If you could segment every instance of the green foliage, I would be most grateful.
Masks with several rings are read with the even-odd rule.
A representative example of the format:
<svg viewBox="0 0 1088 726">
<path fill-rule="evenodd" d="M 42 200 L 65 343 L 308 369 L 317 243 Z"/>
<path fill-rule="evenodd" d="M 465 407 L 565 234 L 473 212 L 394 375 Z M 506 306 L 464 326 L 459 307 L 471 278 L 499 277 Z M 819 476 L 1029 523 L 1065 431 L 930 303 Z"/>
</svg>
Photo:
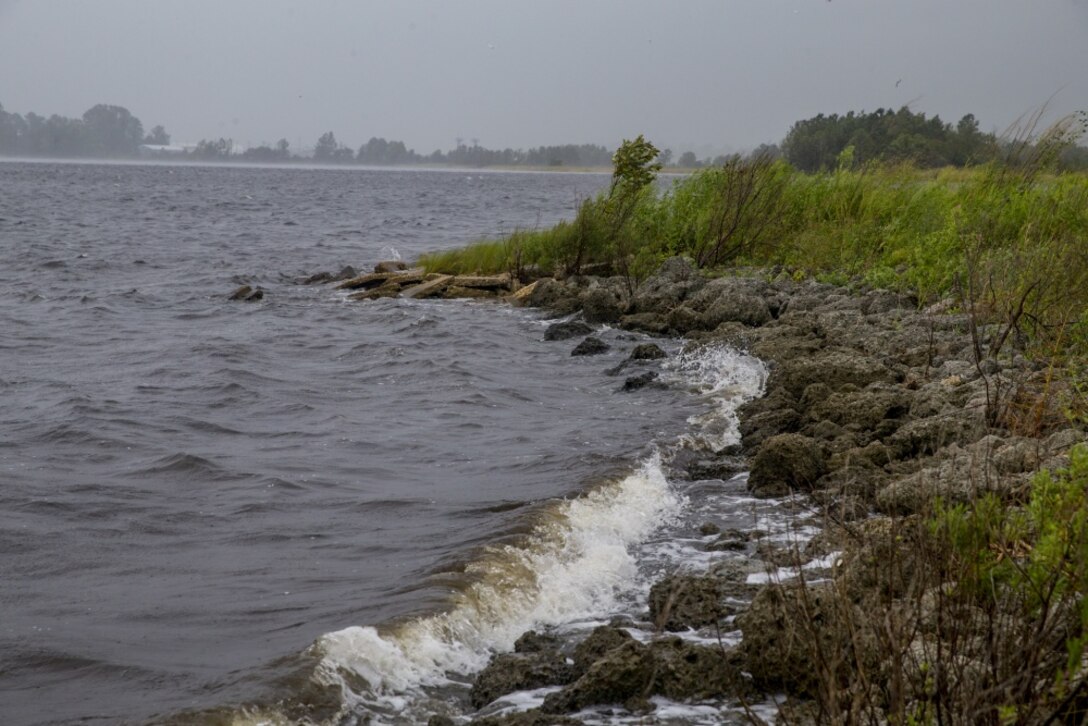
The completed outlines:
<svg viewBox="0 0 1088 726">
<path fill-rule="evenodd" d="M 683 254 L 712 270 L 729 264 L 780 265 L 819 279 L 856 279 L 869 285 L 914 293 L 921 303 L 968 294 L 979 312 L 981 322 L 1005 325 L 1023 301 L 1024 313 L 1016 321 L 1015 343 L 1050 350 L 1057 344 L 1088 352 L 1088 259 L 1083 242 L 1088 238 L 1088 177 L 1078 174 L 1013 174 L 997 163 L 972 170 L 923 171 L 907 165 L 840 167 L 835 172 L 811 175 L 795 172 L 780 161 L 731 159 L 723 166 L 699 170 L 660 192 L 651 183 L 653 168 L 642 165 L 653 157 L 644 152 L 618 175 L 610 193 L 582 201 L 573 219 L 548 230 L 518 231 L 509 241 L 523 265 L 536 265 L 542 274 L 574 274 L 589 265 L 602 265 L 628 277 L 634 285 L 666 257 Z M 515 268 L 514 262 L 488 257 L 490 267 Z"/>
<path fill-rule="evenodd" d="M 1021 683 L 1005 689 L 1006 704 L 1019 722 L 1027 705 L 1037 709 L 1039 701 L 1061 702 L 1073 684 L 1083 678 L 1082 659 L 1088 639 L 1088 507 L 1084 506 L 1088 492 L 1088 446 L 1078 445 L 1071 450 L 1069 468 L 1054 472 L 1041 471 L 1034 476 L 1026 501 L 1018 507 L 988 493 L 971 504 L 946 505 L 939 502 L 929 525 L 933 545 L 943 552 L 944 597 L 948 598 L 949 612 L 967 607 L 984 614 L 992 629 L 996 623 L 1002 631 L 993 635 L 1009 640 L 1020 649 L 996 648 L 1012 662 L 993 664 L 994 673 Z M 1025 672 L 1031 676 L 1026 680 L 1017 676 Z"/>
<path fill-rule="evenodd" d="M 973 115 L 964 116 L 954 127 L 941 121 L 939 117 L 927 119 L 924 114 L 911 112 L 906 106 L 896 111 L 881 108 L 874 112 L 822 115 L 796 122 L 791 128 L 782 145 L 786 158 L 797 168 L 810 172 L 841 168 L 844 160 L 853 163 L 866 163 L 878 160 L 886 162 L 911 162 L 921 167 L 961 166 L 982 163 L 995 158 L 998 148 L 994 135 L 981 133 Z M 849 149 L 848 160 L 842 155 Z"/>
<path fill-rule="evenodd" d="M 652 183 L 661 167 L 661 163 L 657 161 L 660 151 L 640 134 L 633 140 L 624 140 L 613 156 L 613 174 L 609 196 L 613 198 L 630 194 L 636 194 Z"/>
</svg>

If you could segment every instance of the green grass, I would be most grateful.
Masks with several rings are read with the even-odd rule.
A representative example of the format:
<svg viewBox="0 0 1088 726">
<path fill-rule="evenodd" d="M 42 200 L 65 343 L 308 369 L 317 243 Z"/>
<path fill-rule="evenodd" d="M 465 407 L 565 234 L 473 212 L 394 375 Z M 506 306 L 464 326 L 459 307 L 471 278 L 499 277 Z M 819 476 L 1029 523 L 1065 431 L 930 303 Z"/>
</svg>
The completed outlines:
<svg viewBox="0 0 1088 726">
<path fill-rule="evenodd" d="M 482 240 L 461 249 L 426 255 L 420 261 L 430 272 L 568 275 L 593 265 L 627 276 L 632 288 L 669 255 L 686 255 L 711 272 L 738 266 L 784 266 L 798 277 L 839 280 L 914 293 L 921 303 L 972 294 L 978 306 L 999 321 L 1023 301 L 1027 311 L 1018 322 L 1035 338 L 1051 342 L 1059 335 L 1068 342 L 1088 338 L 1081 321 L 1088 306 L 1088 174 L 1057 174 L 992 165 L 969 169 L 919 170 L 908 165 L 876 166 L 818 174 L 800 174 L 781 162 L 740 161 L 687 176 L 662 191 L 649 187 L 622 210 L 604 194 L 581 203 L 573 220 L 546 229 L 520 230 L 500 240 Z"/>
</svg>

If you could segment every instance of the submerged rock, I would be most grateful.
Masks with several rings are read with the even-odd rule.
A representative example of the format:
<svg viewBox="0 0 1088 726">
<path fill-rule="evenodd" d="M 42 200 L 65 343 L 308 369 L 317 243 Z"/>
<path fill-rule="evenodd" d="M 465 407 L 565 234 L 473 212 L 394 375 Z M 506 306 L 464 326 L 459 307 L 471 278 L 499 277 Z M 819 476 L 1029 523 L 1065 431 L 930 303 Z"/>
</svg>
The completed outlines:
<svg viewBox="0 0 1088 726">
<path fill-rule="evenodd" d="M 657 345 L 653 343 L 644 343 L 636 346 L 632 351 L 628 359 L 634 361 L 655 360 L 666 358 L 668 354 Z"/>
<path fill-rule="evenodd" d="M 333 277 L 332 281 L 343 281 L 357 276 L 358 274 L 357 270 L 352 265 L 346 265 Z"/>
<path fill-rule="evenodd" d="M 638 390 L 653 385 L 660 386 L 661 384 L 656 382 L 659 375 L 656 371 L 648 371 L 641 374 L 629 377 L 624 382 L 621 390 L 628 392 Z"/>
<path fill-rule="evenodd" d="M 547 328 L 544 335 L 545 341 L 559 341 L 590 334 L 594 331 L 591 327 L 580 321 L 566 321 L 564 322 L 554 323 Z"/>
<path fill-rule="evenodd" d="M 308 277 L 301 282 L 304 284 L 316 284 L 320 283 L 345 281 L 357 277 L 359 272 L 353 267 L 348 265 L 341 268 L 340 272 L 335 274 L 325 271 L 316 273 Z"/>
<path fill-rule="evenodd" d="M 571 356 L 585 356 L 602 354 L 610 350 L 610 346 L 606 343 L 598 338 L 590 336 L 580 342 L 571 352 Z"/>
<path fill-rule="evenodd" d="M 742 457 L 736 456 L 723 455 L 712 459 L 700 459 L 692 462 L 687 466 L 688 475 L 695 480 L 719 479 L 726 480 L 747 469 L 747 463 Z"/>
<path fill-rule="evenodd" d="M 264 295 L 263 289 L 259 287 L 253 288 L 248 285 L 243 285 L 238 288 L 229 296 L 229 300 L 236 301 L 254 302 L 263 299 Z"/>
<path fill-rule="evenodd" d="M 749 541 L 748 536 L 736 529 L 732 529 L 723 533 L 713 542 L 706 546 L 707 551 L 745 551 L 748 547 Z"/>
<path fill-rule="evenodd" d="M 302 283 L 307 285 L 323 283 L 331 281 L 333 277 L 332 273 L 325 271 L 313 274 L 302 280 Z"/>
</svg>

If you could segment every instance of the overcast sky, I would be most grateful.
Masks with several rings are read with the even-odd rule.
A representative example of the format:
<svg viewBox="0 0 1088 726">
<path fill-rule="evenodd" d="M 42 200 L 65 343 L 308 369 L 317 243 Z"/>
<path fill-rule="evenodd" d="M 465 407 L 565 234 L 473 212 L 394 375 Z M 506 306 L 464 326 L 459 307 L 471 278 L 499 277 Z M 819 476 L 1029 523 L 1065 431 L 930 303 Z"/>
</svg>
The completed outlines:
<svg viewBox="0 0 1088 726">
<path fill-rule="evenodd" d="M 149 127 L 162 123 L 178 142 L 225 136 L 247 145 L 285 138 L 308 147 L 327 129 L 353 147 L 373 136 L 402 140 L 421 153 L 452 147 L 458 137 L 493 148 L 569 143 L 606 144 L 642 133 L 662 148 L 742 149 L 782 138 L 793 121 L 817 114 L 903 106 L 952 121 L 973 112 L 985 130 L 1000 130 L 1053 95 L 1051 116 L 1088 107 L 1088 0 L 402 0 L 379 2 L 337 0 L 0 0 L 0 103 L 9 111 L 78 116 L 98 102 L 125 106 Z"/>
</svg>

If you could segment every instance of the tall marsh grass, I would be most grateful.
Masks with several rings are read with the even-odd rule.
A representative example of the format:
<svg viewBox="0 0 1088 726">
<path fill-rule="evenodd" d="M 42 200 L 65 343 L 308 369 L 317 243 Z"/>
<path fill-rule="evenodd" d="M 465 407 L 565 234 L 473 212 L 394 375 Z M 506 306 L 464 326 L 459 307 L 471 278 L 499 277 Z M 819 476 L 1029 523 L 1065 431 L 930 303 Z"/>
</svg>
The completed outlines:
<svg viewBox="0 0 1088 726">
<path fill-rule="evenodd" d="M 959 299 L 969 287 L 978 298 L 976 308 L 1000 323 L 1022 301 L 1026 309 L 1017 324 L 1022 338 L 1050 343 L 1059 335 L 1068 343 L 1088 341 L 1082 318 L 1088 306 L 1088 174 L 1029 172 L 997 163 L 970 169 L 920 170 L 909 165 L 873 166 L 816 174 L 798 173 L 784 163 L 755 158 L 697 172 L 660 191 L 648 186 L 618 223 L 605 194 L 581 202 L 573 219 L 545 229 L 519 230 L 500 240 L 481 240 L 462 249 L 423 256 L 421 262 L 429 271 L 495 273 L 508 271 L 519 276 L 577 274 L 587 269 L 627 274 L 635 285 L 669 255 L 686 255 L 708 271 L 723 273 L 735 266 L 786 267 L 791 274 L 892 289 L 916 295 L 921 305 L 950 297 Z"/>
</svg>

